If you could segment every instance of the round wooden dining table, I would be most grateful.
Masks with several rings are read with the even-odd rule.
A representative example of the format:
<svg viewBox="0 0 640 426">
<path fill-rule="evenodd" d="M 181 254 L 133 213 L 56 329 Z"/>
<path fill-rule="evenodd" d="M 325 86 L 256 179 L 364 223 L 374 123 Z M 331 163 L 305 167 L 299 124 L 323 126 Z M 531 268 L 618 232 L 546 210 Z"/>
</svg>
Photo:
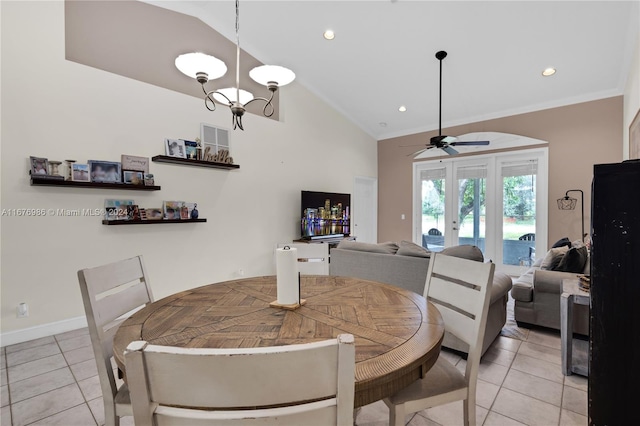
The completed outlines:
<svg viewBox="0 0 640 426">
<path fill-rule="evenodd" d="M 276 279 L 273 275 L 216 283 L 171 295 L 148 305 L 123 322 L 114 336 L 114 357 L 126 380 L 124 351 L 130 342 L 142 339 L 155 345 L 201 348 L 245 348 L 298 344 L 335 338 L 340 334 L 348 333 L 355 336 L 356 350 L 355 387 L 355 407 L 363 406 L 390 396 L 423 376 L 436 363 L 444 333 L 444 322 L 436 307 L 417 294 L 391 285 L 347 277 L 323 276 L 303 276 L 301 280 L 301 297 L 307 300 L 305 305 L 295 310 L 284 310 L 268 306 L 276 299 Z"/>
</svg>

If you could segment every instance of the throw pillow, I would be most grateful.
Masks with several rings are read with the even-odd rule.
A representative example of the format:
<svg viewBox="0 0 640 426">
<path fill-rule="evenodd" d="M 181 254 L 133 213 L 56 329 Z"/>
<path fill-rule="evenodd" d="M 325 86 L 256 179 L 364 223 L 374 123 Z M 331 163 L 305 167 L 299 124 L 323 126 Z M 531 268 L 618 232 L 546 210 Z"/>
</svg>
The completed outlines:
<svg viewBox="0 0 640 426">
<path fill-rule="evenodd" d="M 564 247 L 565 246 L 571 247 L 572 245 L 572 244 L 568 237 L 564 237 L 553 244 L 552 248 Z"/>
<path fill-rule="evenodd" d="M 556 268 L 552 269 L 558 271 L 575 273 L 579 273 L 583 272 L 587 259 L 588 253 L 586 247 L 582 246 L 577 248 L 571 248 L 562 259 Z"/>
<path fill-rule="evenodd" d="M 388 254 L 395 254 L 398 250 L 398 245 L 393 242 L 388 242 L 377 244 L 359 242 L 353 241 L 348 241 L 344 240 L 339 243 L 337 248 L 342 249 L 375 253 Z"/>
<path fill-rule="evenodd" d="M 455 246 L 444 249 L 441 253 L 445 255 L 467 259 L 482 262 L 484 261 L 484 257 L 481 250 L 477 246 L 471 245 L 458 245 L 460 246 Z"/>
<path fill-rule="evenodd" d="M 400 246 L 396 254 L 397 255 L 405 256 L 420 257 L 428 258 L 432 255 L 430 251 L 418 245 L 408 241 L 400 241 Z"/>
<path fill-rule="evenodd" d="M 547 270 L 553 270 L 557 267 L 568 250 L 568 246 L 561 246 L 563 247 L 552 248 L 548 251 L 540 266 L 540 269 Z"/>
</svg>

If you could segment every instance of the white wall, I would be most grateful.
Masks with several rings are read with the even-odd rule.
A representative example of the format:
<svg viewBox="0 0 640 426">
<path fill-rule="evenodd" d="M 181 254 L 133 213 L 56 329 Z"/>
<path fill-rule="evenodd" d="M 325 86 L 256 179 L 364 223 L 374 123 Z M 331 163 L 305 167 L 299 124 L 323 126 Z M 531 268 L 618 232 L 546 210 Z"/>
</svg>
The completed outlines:
<svg viewBox="0 0 640 426">
<path fill-rule="evenodd" d="M 163 138 L 197 138 L 201 121 L 227 128 L 232 118 L 224 107 L 213 113 L 206 111 L 202 100 L 64 60 L 64 2 L 1 2 L 2 53 L 1 209 L 28 208 L 101 208 L 105 198 L 132 198 L 142 207 L 160 207 L 163 200 L 195 201 L 206 224 L 110 227 L 101 225 L 98 217 L 1 217 L 1 331 L 5 337 L 15 331 L 84 315 L 75 271 L 143 253 L 156 299 L 192 287 L 237 277 L 241 268 L 247 276 L 275 273 L 272 251 L 276 243 L 299 237 L 299 198 L 301 190 L 352 192 L 353 176 L 377 176 L 377 147 L 374 140 L 296 82 L 281 91 L 282 123 L 251 115 L 245 116 L 245 132 L 236 131 L 231 134 L 232 156 L 241 167 L 238 172 L 150 163 L 161 192 L 114 191 L 30 186 L 27 173 L 30 154 L 57 160 L 74 159 L 84 163 L 89 159 L 120 161 L 120 154 L 151 156 L 163 153 Z M 30 317 L 17 320 L 16 307 L 20 301 L 30 305 Z"/>
<path fill-rule="evenodd" d="M 634 53 L 624 93 L 624 110 L 623 133 L 624 137 L 623 146 L 623 157 L 625 160 L 629 158 L 629 127 L 633 119 L 640 109 L 640 33 L 639 31 L 634 51 Z M 640 10 L 637 6 L 636 10 Z"/>
</svg>

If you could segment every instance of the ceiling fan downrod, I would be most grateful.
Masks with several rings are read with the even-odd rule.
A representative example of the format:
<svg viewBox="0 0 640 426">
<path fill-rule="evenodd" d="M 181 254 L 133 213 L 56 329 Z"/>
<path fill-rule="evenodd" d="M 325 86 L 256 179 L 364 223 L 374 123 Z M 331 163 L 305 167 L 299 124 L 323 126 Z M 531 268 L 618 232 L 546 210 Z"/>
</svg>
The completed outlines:
<svg viewBox="0 0 640 426">
<path fill-rule="evenodd" d="M 439 83 L 439 136 L 442 136 L 442 125 L 441 121 L 442 113 L 442 60 L 447 57 L 447 51 L 439 51 L 434 55 L 439 61 L 440 68 Z"/>
</svg>

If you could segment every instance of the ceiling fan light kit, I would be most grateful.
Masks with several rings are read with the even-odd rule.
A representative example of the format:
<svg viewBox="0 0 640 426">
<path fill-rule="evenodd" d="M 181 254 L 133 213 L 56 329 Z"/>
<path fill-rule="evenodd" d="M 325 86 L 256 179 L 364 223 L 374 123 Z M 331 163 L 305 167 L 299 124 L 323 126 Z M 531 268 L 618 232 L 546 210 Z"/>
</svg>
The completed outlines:
<svg viewBox="0 0 640 426">
<path fill-rule="evenodd" d="M 236 46 L 236 83 L 235 87 L 208 91 L 205 86 L 208 81 L 222 77 L 227 72 L 227 66 L 223 61 L 213 56 L 198 52 L 183 54 L 178 56 L 175 61 L 176 68 L 189 77 L 194 78 L 201 84 L 205 97 L 205 107 L 211 111 L 215 111 L 217 102 L 228 106 L 232 114 L 232 125 L 234 130 L 238 128 L 244 131 L 242 117 L 246 111 L 246 106 L 255 101 L 264 101 L 263 113 L 264 117 L 270 117 L 275 113 L 275 108 L 272 102 L 274 96 L 279 87 L 291 83 L 295 78 L 295 73 L 285 67 L 274 65 L 264 65 L 253 68 L 248 75 L 258 83 L 266 86 L 270 93 L 269 98 L 261 97 L 254 97 L 252 93 L 240 88 L 240 77 L 239 73 L 240 65 L 239 12 L 239 0 L 235 1 L 236 20 L 235 24 Z"/>
<path fill-rule="evenodd" d="M 427 147 L 409 155 L 415 157 L 430 149 L 437 148 L 441 149 L 449 155 L 455 155 L 460 153 L 451 146 L 473 146 L 488 145 L 490 141 L 458 141 L 455 136 L 442 135 L 442 62 L 448 55 L 446 51 L 439 51 L 434 55 L 439 62 L 439 113 L 438 136 L 430 137 L 430 143 Z"/>
</svg>

